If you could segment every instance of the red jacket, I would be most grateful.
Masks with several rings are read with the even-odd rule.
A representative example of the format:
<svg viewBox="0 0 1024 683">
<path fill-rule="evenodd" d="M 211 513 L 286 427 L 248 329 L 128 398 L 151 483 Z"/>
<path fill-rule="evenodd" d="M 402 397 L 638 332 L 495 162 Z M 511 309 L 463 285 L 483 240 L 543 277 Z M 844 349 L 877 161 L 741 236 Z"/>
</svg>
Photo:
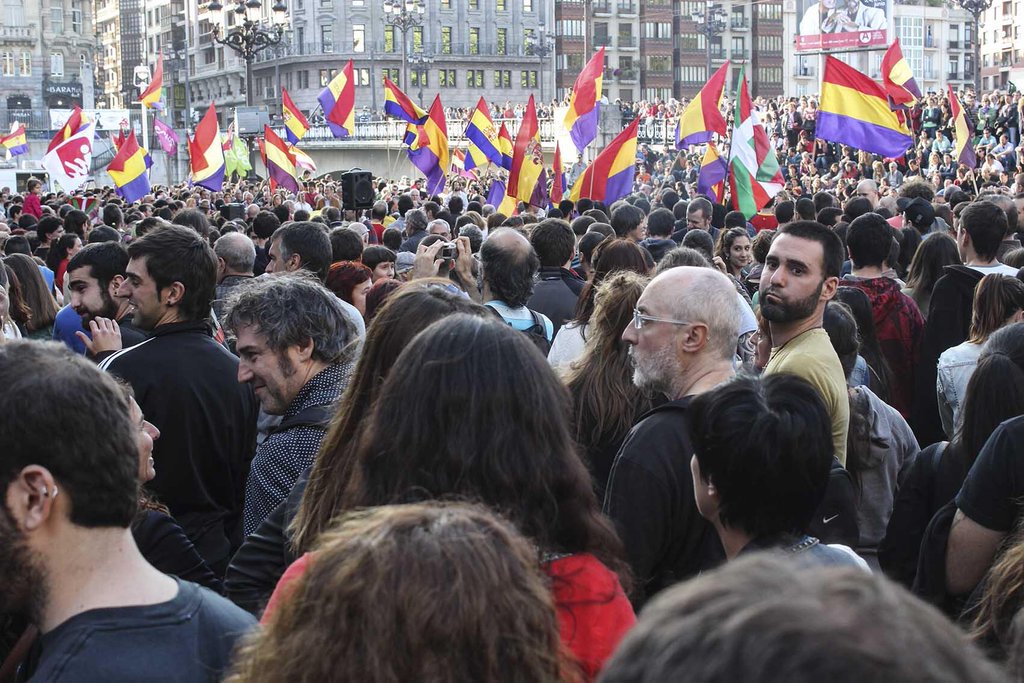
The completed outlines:
<svg viewBox="0 0 1024 683">
<path fill-rule="evenodd" d="M 42 212 L 41 203 L 39 197 L 33 193 L 29 193 L 24 197 L 23 206 L 23 212 L 39 219 L 42 217 Z"/>
</svg>

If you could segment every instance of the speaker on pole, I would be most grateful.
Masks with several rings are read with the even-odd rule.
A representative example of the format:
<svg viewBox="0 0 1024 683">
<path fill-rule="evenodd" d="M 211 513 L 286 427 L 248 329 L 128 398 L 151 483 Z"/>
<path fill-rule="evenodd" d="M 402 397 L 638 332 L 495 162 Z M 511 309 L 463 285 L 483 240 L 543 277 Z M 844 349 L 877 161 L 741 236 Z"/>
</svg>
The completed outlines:
<svg viewBox="0 0 1024 683">
<path fill-rule="evenodd" d="M 360 210 L 372 208 L 375 196 L 372 180 L 372 172 L 355 168 L 341 174 L 342 201 L 344 210 Z"/>
</svg>

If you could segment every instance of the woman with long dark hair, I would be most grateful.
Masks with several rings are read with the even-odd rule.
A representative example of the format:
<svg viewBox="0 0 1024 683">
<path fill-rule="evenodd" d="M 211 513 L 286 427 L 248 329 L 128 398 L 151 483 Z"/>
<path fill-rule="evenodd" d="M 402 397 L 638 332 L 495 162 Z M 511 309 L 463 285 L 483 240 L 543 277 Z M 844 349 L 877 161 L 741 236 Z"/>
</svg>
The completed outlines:
<svg viewBox="0 0 1024 683">
<path fill-rule="evenodd" d="M 891 386 L 893 381 L 891 371 L 878 342 L 870 301 L 865 293 L 858 288 L 841 286 L 837 288 L 835 300 L 846 304 L 852 313 L 857 325 L 860 342 L 859 356 L 854 371 L 848 374 L 848 379 L 851 386 L 867 386 L 882 400 L 888 402 L 890 398 Z"/>
<path fill-rule="evenodd" d="M 621 340 L 622 332 L 632 320 L 635 306 L 648 281 L 645 276 L 628 271 L 619 271 L 608 276 L 597 289 L 595 310 L 588 328 L 590 332 L 582 358 L 571 366 L 565 379 L 574 401 L 575 438 L 590 469 L 598 499 L 602 501 L 613 461 L 626 434 L 644 413 L 651 408 L 651 401 L 632 382 L 633 369 L 626 343 Z"/>
<path fill-rule="evenodd" d="M 937 233 L 922 241 L 914 253 L 907 275 L 907 286 L 901 291 L 913 299 L 918 306 L 923 317 L 927 319 L 932 291 L 937 281 L 944 273 L 945 267 L 949 265 L 960 265 L 961 261 L 955 240 L 946 234 Z"/>
<path fill-rule="evenodd" d="M 64 292 L 64 278 L 69 260 L 83 247 L 82 239 L 76 233 L 64 233 L 49 250 L 46 259 L 46 266 L 54 272 L 54 283 L 56 290 L 60 292 Z"/>
<path fill-rule="evenodd" d="M 28 338 L 46 340 L 51 339 L 53 324 L 59 308 L 45 281 L 37 264 L 32 258 L 23 254 L 13 254 L 4 260 L 17 276 L 21 289 L 21 294 L 30 314 L 25 325 Z"/>
<path fill-rule="evenodd" d="M 578 299 L 576 310 L 572 319 L 562 326 L 553 341 L 548 356 L 549 363 L 557 370 L 564 371 L 568 365 L 579 358 L 583 353 L 587 338 L 587 329 L 594 311 L 596 292 L 602 281 L 611 273 L 621 270 L 628 270 L 644 275 L 648 275 L 648 267 L 641 248 L 634 241 L 624 238 L 613 238 L 602 241 L 595 249 L 592 257 L 593 275 L 585 285 Z"/>
<path fill-rule="evenodd" d="M 601 514 L 588 472 L 576 451 L 569 428 L 570 400 L 567 392 L 528 338 L 499 321 L 456 314 L 427 328 L 408 345 L 394 364 L 403 370 L 389 374 L 367 419 L 352 457 L 353 468 L 341 500 L 341 510 L 434 500 L 456 499 L 480 503 L 505 515 L 535 547 L 538 561 L 551 581 L 564 645 L 576 656 L 583 675 L 593 678 L 635 618 L 622 586 L 628 585 L 622 547 L 609 521 Z"/>
</svg>

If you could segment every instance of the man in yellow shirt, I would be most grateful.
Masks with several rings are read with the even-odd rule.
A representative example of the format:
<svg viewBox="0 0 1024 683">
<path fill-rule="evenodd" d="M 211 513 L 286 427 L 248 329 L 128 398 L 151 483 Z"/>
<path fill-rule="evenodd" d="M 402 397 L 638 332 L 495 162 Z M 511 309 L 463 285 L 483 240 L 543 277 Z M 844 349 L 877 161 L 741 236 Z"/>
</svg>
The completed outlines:
<svg viewBox="0 0 1024 683">
<path fill-rule="evenodd" d="M 836 295 L 844 254 L 841 239 L 826 226 L 814 221 L 798 221 L 782 227 L 771 245 L 760 280 L 760 309 L 763 317 L 768 321 L 772 339 L 772 352 L 763 374 L 788 373 L 801 377 L 810 383 L 821 393 L 831 417 L 833 442 L 836 457 L 845 465 L 850 410 L 846 380 L 840 361 L 821 325 L 825 306 Z"/>
</svg>

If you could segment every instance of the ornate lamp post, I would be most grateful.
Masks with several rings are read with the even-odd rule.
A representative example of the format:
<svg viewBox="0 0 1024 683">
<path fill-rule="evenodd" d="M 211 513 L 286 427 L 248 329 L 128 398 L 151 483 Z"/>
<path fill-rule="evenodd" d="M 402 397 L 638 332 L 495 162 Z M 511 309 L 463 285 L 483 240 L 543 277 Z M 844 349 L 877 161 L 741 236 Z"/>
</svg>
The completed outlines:
<svg viewBox="0 0 1024 683">
<path fill-rule="evenodd" d="M 400 85 L 404 88 L 408 87 L 407 72 L 408 53 L 407 36 L 409 30 L 423 24 L 425 9 L 424 0 L 383 0 L 384 22 L 402 31 L 402 81 Z"/>
<path fill-rule="evenodd" d="M 552 53 L 554 48 L 552 38 L 545 30 L 544 24 L 539 24 L 539 31 L 526 45 L 526 50 L 528 55 L 534 55 L 539 57 L 538 84 L 540 95 L 540 99 L 544 102 L 544 89 L 543 78 L 545 67 L 546 58 Z"/>
<path fill-rule="evenodd" d="M 726 14 L 723 8 L 708 0 L 705 5 L 704 13 L 693 12 L 690 17 L 696 25 L 697 32 L 705 36 L 706 52 L 706 77 L 710 78 L 712 74 L 712 55 L 711 46 L 713 38 L 723 33 L 726 29 Z"/>
<path fill-rule="evenodd" d="M 276 0 L 272 8 L 274 16 L 273 23 L 269 26 L 264 24 L 259 14 L 262 4 L 261 0 L 239 1 L 233 11 L 243 23 L 222 33 L 221 26 L 214 24 L 213 29 L 213 39 L 218 43 L 226 46 L 241 55 L 246 65 L 246 106 L 252 106 L 254 102 L 252 68 L 253 60 L 258 52 L 280 43 L 284 34 L 284 24 L 287 7 L 283 0 Z M 218 0 L 212 0 L 206 7 L 212 12 L 219 12 L 225 6 Z M 250 18 L 249 10 L 254 10 L 255 18 Z"/>
<path fill-rule="evenodd" d="M 981 90 L 981 76 L 980 72 L 981 68 L 980 52 L 981 32 L 981 15 L 993 5 L 993 0 L 952 0 L 952 4 L 966 11 L 972 15 L 975 27 L 973 47 L 974 57 L 974 84 L 976 101 L 980 102 Z"/>
</svg>

